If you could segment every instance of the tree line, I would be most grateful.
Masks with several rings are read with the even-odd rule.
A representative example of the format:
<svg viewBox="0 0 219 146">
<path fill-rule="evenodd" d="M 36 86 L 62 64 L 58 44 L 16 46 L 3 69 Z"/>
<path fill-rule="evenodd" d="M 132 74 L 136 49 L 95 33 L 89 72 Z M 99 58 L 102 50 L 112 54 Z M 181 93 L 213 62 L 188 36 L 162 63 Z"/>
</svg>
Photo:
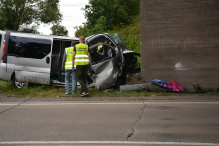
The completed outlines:
<svg viewBox="0 0 219 146">
<path fill-rule="evenodd" d="M 63 16 L 62 15 L 59 8 L 59 4 L 60 0 L 0 0 L 0 30 L 4 30 L 6 29 L 23 32 L 32 33 L 40 33 L 36 30 L 40 24 L 53 24 L 52 28 L 51 26 L 52 35 L 68 36 L 68 31 L 65 27 L 60 25 Z M 85 17 L 88 20 L 84 24 L 74 27 L 76 29 L 75 36 L 78 37 L 82 35 L 87 36 L 98 33 L 105 32 L 111 30 L 115 27 L 122 26 L 128 24 L 132 21 L 132 16 L 138 15 L 140 10 L 139 5 L 139 0 L 89 0 L 89 3 L 83 8 Z"/>
<path fill-rule="evenodd" d="M 0 0 L 0 30 L 5 30 L 5 29 L 17 31 L 21 32 L 34 33 L 40 34 L 37 30 L 38 26 L 43 23 L 44 24 L 52 24 L 54 25 L 50 28 L 52 31 L 52 35 L 54 35 L 58 34 L 57 32 L 62 35 L 68 35 L 68 31 L 66 30 L 64 26 L 60 26 L 59 23 L 60 23 L 62 19 L 62 15 L 59 8 L 59 0 Z"/>
<path fill-rule="evenodd" d="M 132 21 L 132 16 L 134 16 L 140 13 L 140 4 L 139 0 L 89 0 L 89 4 L 86 5 L 83 9 L 85 12 L 85 17 L 88 21 L 82 25 L 74 27 L 76 29 L 75 36 L 77 37 L 82 35 L 87 36 L 98 33 L 105 32 L 111 30 L 115 27 L 122 26 L 128 24 Z"/>
</svg>

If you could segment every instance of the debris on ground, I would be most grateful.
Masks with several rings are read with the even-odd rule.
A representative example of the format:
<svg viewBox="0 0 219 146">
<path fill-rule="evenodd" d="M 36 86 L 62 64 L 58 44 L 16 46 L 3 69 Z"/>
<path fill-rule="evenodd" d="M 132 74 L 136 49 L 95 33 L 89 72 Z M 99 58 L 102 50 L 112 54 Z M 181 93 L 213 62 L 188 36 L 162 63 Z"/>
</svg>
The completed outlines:
<svg viewBox="0 0 219 146">
<path fill-rule="evenodd" d="M 152 81 L 149 85 L 149 91 L 156 92 L 171 92 L 171 88 L 165 88 L 161 86 L 158 84 L 153 84 Z"/>
<path fill-rule="evenodd" d="M 149 86 L 150 83 L 143 83 L 145 84 L 140 84 L 126 85 L 121 85 L 120 88 L 120 92 L 127 91 L 135 91 L 148 90 Z"/>
</svg>

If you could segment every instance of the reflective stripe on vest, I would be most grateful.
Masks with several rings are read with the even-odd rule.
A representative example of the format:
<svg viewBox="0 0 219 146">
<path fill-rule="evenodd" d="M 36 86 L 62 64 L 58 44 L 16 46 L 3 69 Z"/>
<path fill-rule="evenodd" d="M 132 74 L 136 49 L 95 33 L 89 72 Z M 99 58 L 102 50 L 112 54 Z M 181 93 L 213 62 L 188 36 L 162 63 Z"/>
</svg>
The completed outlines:
<svg viewBox="0 0 219 146">
<path fill-rule="evenodd" d="M 65 65 L 65 69 L 72 69 L 72 61 L 73 51 L 73 47 L 70 47 L 65 49 L 66 53 L 66 60 Z M 73 66 L 76 68 L 76 65 Z"/>
<path fill-rule="evenodd" d="M 74 63 L 75 61 L 74 65 L 87 65 L 89 64 L 89 60 L 87 55 L 88 51 L 88 46 L 85 44 L 81 43 L 79 44 L 78 44 L 74 47 L 76 47 L 76 53 Z"/>
</svg>

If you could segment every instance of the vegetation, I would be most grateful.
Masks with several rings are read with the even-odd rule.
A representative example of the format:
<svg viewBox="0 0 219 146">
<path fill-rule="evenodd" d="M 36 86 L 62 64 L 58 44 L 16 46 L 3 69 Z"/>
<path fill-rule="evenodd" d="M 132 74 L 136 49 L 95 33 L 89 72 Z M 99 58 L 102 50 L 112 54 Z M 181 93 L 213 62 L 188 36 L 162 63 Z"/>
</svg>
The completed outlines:
<svg viewBox="0 0 219 146">
<path fill-rule="evenodd" d="M 66 29 L 67 28 L 58 24 L 56 24 L 54 25 L 50 28 L 52 32 L 51 36 L 52 35 L 61 36 L 68 36 L 68 30 Z"/>
<path fill-rule="evenodd" d="M 0 30 L 8 29 L 16 31 L 26 32 L 37 33 L 37 26 L 41 23 L 49 24 L 50 23 L 57 23 L 61 21 L 62 17 L 62 16 L 59 9 L 59 0 L 0 0 Z"/>
<path fill-rule="evenodd" d="M 63 87 L 58 87 L 46 85 L 33 85 L 19 89 L 15 89 L 12 84 L 12 82 L 8 82 L 0 80 L 0 97 L 12 97 L 21 98 L 26 97 L 30 98 L 39 97 L 70 97 L 74 98 L 76 97 L 80 97 L 79 90 L 80 90 L 79 88 L 76 95 L 65 95 L 65 88 Z M 119 92 L 110 92 L 96 91 L 94 87 L 90 88 L 89 87 L 90 95 L 89 97 L 138 97 L 139 100 L 147 100 L 143 97 L 145 97 L 153 95 L 155 101 L 156 100 L 175 100 L 171 98 L 162 98 L 162 99 L 155 97 L 158 96 L 170 96 L 179 95 L 177 96 L 184 95 L 192 95 L 190 94 L 182 94 L 161 92 L 157 92 L 137 91 L 129 91 L 121 93 Z M 219 93 L 217 92 L 207 92 L 209 93 L 199 94 L 202 95 L 219 95 Z"/>
<path fill-rule="evenodd" d="M 82 35 L 86 37 L 94 34 L 99 33 L 110 31 L 114 29 L 116 27 L 121 27 L 130 23 L 133 22 L 133 16 L 135 16 L 139 14 L 140 9 L 139 4 L 139 0 L 125 0 L 127 1 L 121 0 L 90 0 L 88 5 L 86 5 L 84 9 L 85 13 L 85 17 L 87 21 L 83 26 L 75 27 L 78 30 L 75 32 L 75 36 L 78 37 Z"/>
<path fill-rule="evenodd" d="M 138 53 L 142 53 L 140 51 L 140 14 L 137 15 L 132 17 L 133 20 L 132 23 L 131 23 L 127 25 L 122 26 L 124 27 L 118 27 L 120 26 L 114 27 L 114 29 L 113 30 L 106 32 L 111 34 L 114 33 L 118 33 L 121 37 L 122 39 L 127 38 L 126 39 L 125 41 L 124 41 L 128 49 L 129 49 Z M 126 37 L 128 34 L 128 37 L 126 38 Z"/>
<path fill-rule="evenodd" d="M 19 89 L 15 89 L 12 84 L 12 82 L 1 81 L 0 79 L 0 88 L 1 96 L 6 97 L 80 97 L 79 90 L 81 89 L 78 89 L 78 91 L 76 95 L 65 95 L 65 88 L 63 87 L 58 87 L 46 85 L 33 85 Z M 143 92 L 139 92 L 135 91 L 121 93 L 119 92 L 110 92 L 96 91 L 95 88 L 89 88 L 91 98 L 92 97 L 137 97 L 148 96 L 154 94 L 154 93 Z M 166 93 L 156 93 L 159 95 L 169 95 Z"/>
</svg>

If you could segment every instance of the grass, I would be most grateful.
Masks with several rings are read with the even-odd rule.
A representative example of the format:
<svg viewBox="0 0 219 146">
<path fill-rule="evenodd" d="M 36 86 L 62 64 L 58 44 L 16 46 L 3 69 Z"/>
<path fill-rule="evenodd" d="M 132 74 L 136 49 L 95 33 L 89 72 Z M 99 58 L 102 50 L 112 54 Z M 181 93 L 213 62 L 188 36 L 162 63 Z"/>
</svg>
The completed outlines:
<svg viewBox="0 0 219 146">
<path fill-rule="evenodd" d="M 129 35 L 125 41 L 124 41 L 128 49 L 129 49 L 136 52 L 141 54 L 140 45 L 140 14 L 138 15 L 133 17 L 133 22 L 131 24 L 122 26 L 123 27 L 119 26 L 114 28 L 113 31 L 110 31 L 106 32 L 111 34 L 114 33 L 118 33 L 121 37 L 123 40 L 129 33 Z M 138 56 L 138 62 L 141 63 L 141 60 Z"/>
<path fill-rule="evenodd" d="M 80 97 L 79 93 L 80 89 L 77 89 L 77 94 L 75 95 L 65 95 L 65 89 L 64 87 L 60 87 L 45 85 L 34 85 L 27 87 L 26 87 L 19 89 L 15 89 L 12 84 L 12 82 L 0 81 L 0 87 L 1 95 L 2 95 L 6 97 Z M 96 91 L 94 87 L 90 88 L 89 89 L 91 98 L 92 97 L 133 97 L 138 96 L 138 97 L 151 95 L 153 93 L 140 92 L 134 91 L 119 93 L 121 92 L 110 92 Z"/>
<path fill-rule="evenodd" d="M 20 97 L 54 97 L 61 96 L 64 91 L 65 94 L 65 92 L 64 88 L 59 88 L 54 86 L 42 85 L 31 85 L 30 87 L 26 87 L 19 89 L 15 89 L 12 84 L 12 82 L 0 81 L 0 90 L 4 90 L 0 93 L 5 96 Z"/>
<path fill-rule="evenodd" d="M 77 94 L 75 95 L 65 95 L 65 88 L 63 87 L 59 87 L 47 85 L 33 85 L 19 89 L 15 89 L 12 84 L 12 82 L 8 82 L 0 80 L 0 97 L 9 97 L 24 98 L 24 97 L 28 98 L 43 97 L 72 97 L 72 98 L 76 97 L 80 97 L 79 93 L 80 89 L 77 89 Z M 90 93 L 90 97 L 137 97 L 142 100 L 147 100 L 143 98 L 151 95 L 162 96 L 171 96 L 178 95 L 176 96 L 185 95 L 190 95 L 188 94 L 182 94 L 184 93 L 179 94 L 175 93 L 157 92 L 138 91 L 134 91 L 118 92 L 110 92 L 96 91 L 94 87 L 90 88 L 89 89 Z M 209 92 L 204 94 L 199 94 L 202 95 L 219 95 L 219 93 L 213 92 Z"/>
</svg>

